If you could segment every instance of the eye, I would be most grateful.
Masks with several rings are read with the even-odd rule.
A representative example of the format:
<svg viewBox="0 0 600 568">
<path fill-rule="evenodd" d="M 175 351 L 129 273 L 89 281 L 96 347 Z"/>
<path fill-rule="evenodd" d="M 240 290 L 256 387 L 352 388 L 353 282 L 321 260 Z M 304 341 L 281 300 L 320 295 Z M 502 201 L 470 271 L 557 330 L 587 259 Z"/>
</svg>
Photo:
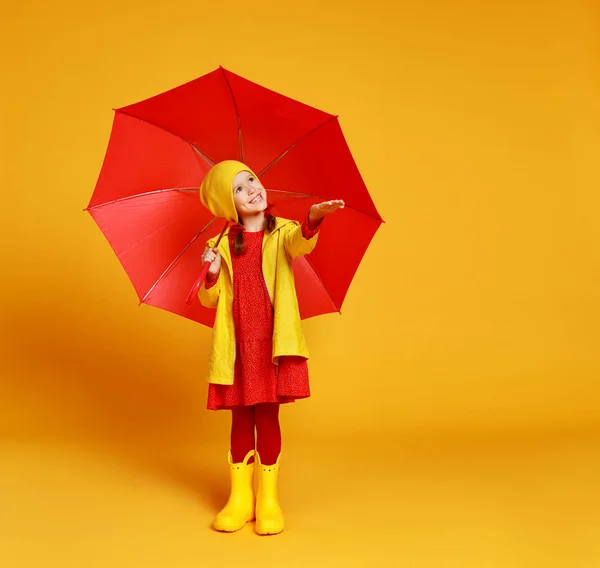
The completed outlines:
<svg viewBox="0 0 600 568">
<path fill-rule="evenodd" d="M 255 179 L 254 177 L 250 176 L 249 178 L 249 182 L 253 182 Z"/>
<path fill-rule="evenodd" d="M 240 187 L 239 185 L 237 188 L 236 186 L 235 193 L 239 193 L 242 189 L 241 185 Z"/>
</svg>

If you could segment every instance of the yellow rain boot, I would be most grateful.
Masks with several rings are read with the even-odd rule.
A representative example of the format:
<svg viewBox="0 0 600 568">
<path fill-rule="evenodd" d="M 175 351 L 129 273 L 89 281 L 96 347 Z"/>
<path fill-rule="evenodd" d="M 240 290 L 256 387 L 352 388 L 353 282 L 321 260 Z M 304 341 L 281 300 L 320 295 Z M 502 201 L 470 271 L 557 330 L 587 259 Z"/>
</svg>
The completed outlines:
<svg viewBox="0 0 600 568">
<path fill-rule="evenodd" d="M 234 532 L 239 530 L 248 522 L 255 518 L 255 505 L 256 501 L 253 484 L 254 463 L 248 463 L 248 461 L 254 454 L 254 450 L 250 450 L 241 463 L 232 463 L 232 456 L 230 450 L 228 458 L 230 470 L 231 488 L 229 498 L 225 506 L 218 514 L 213 522 L 213 526 L 216 530 L 228 532 Z"/>
<path fill-rule="evenodd" d="M 261 535 L 268 535 L 281 533 L 284 529 L 284 523 L 283 514 L 278 502 L 277 482 L 280 465 L 279 465 L 281 454 L 278 457 L 275 465 L 262 465 L 259 454 L 255 452 L 258 459 L 258 486 L 256 506 L 256 532 Z"/>
</svg>

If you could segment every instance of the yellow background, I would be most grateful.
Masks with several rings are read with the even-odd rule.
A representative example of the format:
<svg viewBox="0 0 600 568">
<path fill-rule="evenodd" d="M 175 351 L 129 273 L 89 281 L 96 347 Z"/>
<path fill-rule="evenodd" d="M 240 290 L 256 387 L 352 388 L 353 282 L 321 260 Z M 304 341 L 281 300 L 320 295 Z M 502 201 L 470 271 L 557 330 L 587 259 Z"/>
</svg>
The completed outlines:
<svg viewBox="0 0 600 568">
<path fill-rule="evenodd" d="M 8 3 L 2 13 L 1 242 L 0 565 L 7 568 L 51 567 L 334 566 L 478 567 L 600 566 L 599 417 L 600 404 L 599 187 L 600 50 L 598 5 L 591 1 L 434 2 L 351 1 L 161 2 L 130 0 L 89 3 L 52 1 Z M 85 208 L 100 170 L 115 108 L 158 94 L 220 66 L 328 112 L 338 114 L 348 142 L 385 223 L 377 234 L 354 281 L 341 312 L 304 322 L 311 352 L 312 398 L 282 409 L 284 448 L 280 493 L 289 528 L 281 536 L 261 539 L 248 526 L 235 536 L 215 533 L 208 527 L 227 494 L 228 414 L 206 412 L 205 370 L 210 330 L 156 308 L 141 307 L 122 268 Z"/>
</svg>

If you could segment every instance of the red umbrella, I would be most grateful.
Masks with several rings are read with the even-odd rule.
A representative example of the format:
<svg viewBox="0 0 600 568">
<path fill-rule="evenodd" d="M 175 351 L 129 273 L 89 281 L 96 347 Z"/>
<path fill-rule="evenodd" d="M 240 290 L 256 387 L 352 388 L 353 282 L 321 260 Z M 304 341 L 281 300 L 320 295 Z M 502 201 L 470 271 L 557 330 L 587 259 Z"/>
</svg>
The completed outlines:
<svg viewBox="0 0 600 568">
<path fill-rule="evenodd" d="M 371 240 L 382 222 L 348 147 L 336 116 L 311 107 L 256 84 L 220 67 L 207 75 L 148 99 L 116 110 L 111 134 L 101 171 L 87 210 L 102 231 L 131 280 L 140 302 L 161 308 L 209 326 L 214 322 L 214 311 L 203 307 L 196 296 L 189 305 L 185 301 L 202 268 L 200 259 L 207 240 L 221 232 L 223 225 L 199 201 L 199 185 L 212 165 L 226 159 L 236 159 L 245 163 L 256 172 L 267 191 L 276 215 L 302 221 L 312 204 L 331 199 L 343 199 L 346 207 L 324 220 L 317 247 L 311 254 L 293 261 L 301 318 L 340 311 L 350 284 Z"/>
</svg>

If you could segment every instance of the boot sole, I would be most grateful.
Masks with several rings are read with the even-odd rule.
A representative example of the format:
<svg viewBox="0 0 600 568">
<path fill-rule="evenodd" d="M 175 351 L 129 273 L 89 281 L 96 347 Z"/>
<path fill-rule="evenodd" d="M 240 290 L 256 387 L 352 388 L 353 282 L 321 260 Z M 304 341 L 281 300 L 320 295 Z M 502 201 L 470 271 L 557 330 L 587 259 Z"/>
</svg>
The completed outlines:
<svg viewBox="0 0 600 568">
<path fill-rule="evenodd" d="M 281 529 L 275 529 L 267 530 L 261 529 L 263 530 L 256 529 L 257 534 L 261 535 L 262 536 L 274 535 L 282 533 L 284 530 L 283 528 Z"/>
<path fill-rule="evenodd" d="M 223 525 L 219 525 L 213 524 L 213 528 L 218 531 L 223 532 L 236 532 L 240 530 L 248 523 L 254 520 L 254 517 L 247 519 L 243 524 L 234 527 Z"/>
</svg>

